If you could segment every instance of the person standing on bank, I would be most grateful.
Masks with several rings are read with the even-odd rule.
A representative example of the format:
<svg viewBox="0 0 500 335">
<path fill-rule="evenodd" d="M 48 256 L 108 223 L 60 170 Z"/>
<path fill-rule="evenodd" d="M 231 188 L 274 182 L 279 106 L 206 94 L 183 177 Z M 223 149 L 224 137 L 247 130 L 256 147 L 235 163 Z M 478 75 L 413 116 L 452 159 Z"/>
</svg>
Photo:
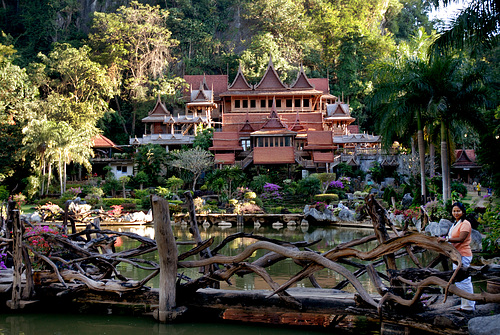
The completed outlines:
<svg viewBox="0 0 500 335">
<path fill-rule="evenodd" d="M 452 214 L 455 220 L 455 222 L 449 231 L 447 236 L 445 238 L 441 237 L 438 238 L 439 241 L 444 241 L 449 242 L 460 252 L 463 266 L 465 267 L 469 267 L 472 259 L 472 253 L 470 245 L 471 243 L 471 230 L 472 232 L 471 223 L 466 218 L 466 210 L 464 205 L 459 202 L 453 203 Z M 456 282 L 455 285 L 461 290 L 474 294 L 472 283 L 470 275 L 469 277 L 460 282 Z M 462 298 L 460 310 L 474 311 L 475 307 L 475 301 L 472 301 Z M 453 264 L 453 268 L 455 269 L 457 265 Z"/>
</svg>

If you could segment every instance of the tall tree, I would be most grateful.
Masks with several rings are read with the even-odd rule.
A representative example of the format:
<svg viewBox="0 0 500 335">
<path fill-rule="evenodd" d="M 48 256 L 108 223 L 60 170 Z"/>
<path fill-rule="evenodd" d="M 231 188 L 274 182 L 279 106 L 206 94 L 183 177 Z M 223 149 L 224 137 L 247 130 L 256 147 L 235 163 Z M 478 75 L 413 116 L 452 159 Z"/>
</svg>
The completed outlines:
<svg viewBox="0 0 500 335">
<path fill-rule="evenodd" d="M 420 165 L 421 203 L 425 202 L 427 193 L 425 183 L 425 153 L 424 130 L 425 120 L 428 116 L 428 102 L 427 97 L 429 93 L 426 78 L 422 77 L 422 73 L 426 70 L 428 57 L 427 52 L 428 47 L 436 37 L 427 35 L 421 28 L 410 42 L 401 44 L 393 56 L 375 63 L 373 67 L 374 91 L 371 99 L 371 105 L 377 112 L 379 133 L 383 135 L 386 145 L 391 145 L 394 140 L 399 140 L 409 134 L 413 134 L 416 130 Z"/>
<path fill-rule="evenodd" d="M 106 64 L 113 75 L 113 81 L 121 86 L 121 98 L 131 104 L 132 110 L 129 122 L 130 129 L 124 128 L 130 135 L 135 135 L 135 129 L 136 117 L 139 103 L 145 99 L 150 89 L 150 80 L 164 76 L 169 64 L 172 60 L 171 55 L 171 48 L 177 44 L 176 40 L 171 39 L 171 33 L 166 24 L 166 20 L 169 13 L 158 6 L 143 5 L 136 1 L 132 1 L 128 7 L 123 6 L 118 9 L 116 13 L 95 13 L 91 34 L 88 39 L 95 52 L 95 56 L 102 64 Z M 118 99 L 115 107 L 125 121 L 125 116 Z"/>
</svg>

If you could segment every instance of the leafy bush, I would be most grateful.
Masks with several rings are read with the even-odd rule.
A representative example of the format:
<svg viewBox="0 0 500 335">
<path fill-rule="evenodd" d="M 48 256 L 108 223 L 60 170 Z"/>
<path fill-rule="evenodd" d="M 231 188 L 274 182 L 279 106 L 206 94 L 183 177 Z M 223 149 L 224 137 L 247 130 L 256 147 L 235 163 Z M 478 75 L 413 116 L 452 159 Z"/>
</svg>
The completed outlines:
<svg viewBox="0 0 500 335">
<path fill-rule="evenodd" d="M 462 197 L 465 197 L 467 194 L 467 187 L 462 183 L 456 181 L 452 181 L 454 182 L 451 182 L 451 191 L 459 193 Z"/>
<path fill-rule="evenodd" d="M 297 193 L 300 194 L 308 196 L 312 200 L 312 196 L 320 192 L 321 187 L 321 183 L 317 178 L 311 177 L 309 176 L 299 181 L 297 187 Z"/>
<path fill-rule="evenodd" d="M 4 185 L 0 185 L 0 201 L 4 201 L 8 199 L 9 195 L 9 191 L 7 189 Z"/>
<path fill-rule="evenodd" d="M 250 188 L 254 190 L 258 193 L 263 193 L 264 191 L 264 185 L 265 185 L 270 182 L 270 180 L 269 176 L 265 175 L 257 175 L 259 176 L 254 176 L 252 181 L 250 184 Z"/>
</svg>

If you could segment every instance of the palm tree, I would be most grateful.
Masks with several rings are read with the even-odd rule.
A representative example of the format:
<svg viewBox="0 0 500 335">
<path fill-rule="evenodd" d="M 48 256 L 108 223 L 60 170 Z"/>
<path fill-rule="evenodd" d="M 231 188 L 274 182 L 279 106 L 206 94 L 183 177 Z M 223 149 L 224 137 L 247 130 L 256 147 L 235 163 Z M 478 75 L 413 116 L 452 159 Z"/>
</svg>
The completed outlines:
<svg viewBox="0 0 500 335">
<path fill-rule="evenodd" d="M 452 19 L 446 30 L 444 31 L 436 42 L 434 46 L 439 49 L 446 48 L 454 48 L 463 49 L 467 47 L 473 48 L 482 45 L 491 46 L 498 43 L 498 33 L 500 26 L 500 0 L 471 0 L 468 6 L 461 11 L 456 17 Z M 441 2 L 445 6 L 453 2 L 459 2 L 459 0 L 432 0 L 433 6 L 439 7 Z"/>
<path fill-rule="evenodd" d="M 373 69 L 374 92 L 370 104 L 377 111 L 379 132 L 383 137 L 386 146 L 390 146 L 394 140 L 408 139 L 417 132 L 417 138 L 420 166 L 421 202 L 425 202 L 427 195 L 425 184 L 425 154 L 424 127 L 428 109 L 425 97 L 428 89 L 422 74 L 426 67 L 427 53 L 428 46 L 435 40 L 436 35 L 428 35 L 421 28 L 408 44 L 402 43 L 395 54 L 391 57 L 374 64 Z"/>
<path fill-rule="evenodd" d="M 439 122 L 440 130 L 441 167 L 442 171 L 443 195 L 443 201 L 445 202 L 449 199 L 451 194 L 450 171 L 450 158 L 451 146 L 449 133 L 452 128 L 461 122 L 465 122 L 470 124 L 474 124 L 481 119 L 477 113 L 484 102 L 485 94 L 481 72 L 469 64 L 462 58 L 449 55 L 429 58 L 427 70 L 422 74 L 427 81 L 429 97 L 427 97 L 430 115 Z"/>
<path fill-rule="evenodd" d="M 377 70 L 384 76 L 377 76 L 379 80 L 376 85 L 373 103 L 378 107 L 379 115 L 379 128 L 386 142 L 403 135 L 411 132 L 416 122 L 421 168 L 422 195 L 425 196 L 424 148 L 423 127 L 425 122 L 430 125 L 432 121 L 439 121 L 441 146 L 441 165 L 443 176 L 443 199 L 446 203 L 450 196 L 450 145 L 448 133 L 453 124 L 460 122 L 476 123 L 480 119 L 476 113 L 484 98 L 484 90 L 481 84 L 481 75 L 461 59 L 450 55 L 440 57 L 406 58 L 396 62 L 384 62 Z"/>
</svg>

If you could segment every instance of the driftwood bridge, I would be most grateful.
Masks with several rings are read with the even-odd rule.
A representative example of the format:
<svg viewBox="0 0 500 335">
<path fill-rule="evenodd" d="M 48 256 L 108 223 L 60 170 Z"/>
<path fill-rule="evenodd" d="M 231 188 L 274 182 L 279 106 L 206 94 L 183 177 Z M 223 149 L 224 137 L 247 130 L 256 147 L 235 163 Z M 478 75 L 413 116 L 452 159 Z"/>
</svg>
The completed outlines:
<svg viewBox="0 0 500 335">
<path fill-rule="evenodd" d="M 473 315 L 456 311 L 457 300 L 462 297 L 479 302 L 475 316 L 500 312 L 500 295 L 486 292 L 471 294 L 457 288 L 453 283 L 470 275 L 487 279 L 499 276 L 500 268 L 493 266 L 462 268 L 460 253 L 449 244 L 423 234 L 397 230 L 388 218 L 386 210 L 371 196 L 366 197 L 366 209 L 373 224 L 374 234 L 366 237 L 341 244 L 324 253 L 313 252 L 309 247 L 315 243 L 281 241 L 244 233 L 233 234 L 214 247 L 214 239 L 202 240 L 199 233 L 197 219 L 191 195 L 187 191 L 186 196 L 190 214 L 190 229 L 193 241 L 176 241 L 171 228 L 168 203 L 162 198 L 152 195 L 155 240 L 135 234 L 101 229 L 97 220 L 78 232 L 72 219 L 68 228 L 66 216 L 58 232 L 39 230 L 37 234 L 33 234 L 34 229 L 22 223 L 13 203 L 9 204 L 8 215 L 2 226 L 3 235 L 0 239 L 0 248 L 6 256 L 7 268 L 0 270 L 0 296 L 3 302 L 0 307 L 5 311 L 67 310 L 112 313 L 150 314 L 160 322 L 178 322 L 207 319 L 303 326 L 349 329 L 358 320 L 363 319 L 381 325 L 382 334 L 407 333 L 412 329 L 434 333 L 465 334 L 468 319 Z M 230 282 L 233 275 L 242 276 L 254 273 L 263 278 L 269 286 L 269 290 L 240 291 L 219 289 L 219 282 Z M 287 258 L 291 259 L 303 268 L 281 285 L 275 282 L 265 269 Z M 333 288 L 320 288 L 315 278 L 315 273 L 326 267 L 346 278 Z M 150 272 L 143 280 L 133 280 L 122 276 L 117 269 L 119 263 L 125 263 Z M 252 238 L 256 241 L 236 256 L 224 256 L 224 248 L 230 242 L 242 238 Z M 120 236 L 139 241 L 137 248 L 117 252 L 114 247 L 115 240 Z M 408 269 L 396 269 L 396 258 L 409 255 L 416 267 Z M 377 292 L 371 295 L 357 278 L 366 272 Z M 431 251 L 437 256 L 430 264 L 421 264 L 416 254 Z M 182 274 L 182 268 L 200 268 L 199 278 L 189 278 Z M 441 263 L 446 270 L 449 260 L 458 265 L 455 271 L 438 271 L 434 267 Z M 154 276 L 159 276 L 159 289 L 152 289 L 145 285 Z M 295 283 L 308 278 L 314 288 L 297 288 Z M 159 261 L 155 262 L 138 257 L 148 253 L 157 253 Z M 184 253 L 178 254 L 178 244 L 193 244 L 192 248 Z M 253 261 L 252 256 L 259 248 L 268 251 L 261 257 Z M 370 250 L 364 244 L 378 240 L 378 245 Z M 341 291 L 347 285 L 352 285 L 357 293 Z M 348 271 L 345 264 L 357 268 L 355 272 Z M 33 270 L 33 264 L 43 269 Z"/>
</svg>

